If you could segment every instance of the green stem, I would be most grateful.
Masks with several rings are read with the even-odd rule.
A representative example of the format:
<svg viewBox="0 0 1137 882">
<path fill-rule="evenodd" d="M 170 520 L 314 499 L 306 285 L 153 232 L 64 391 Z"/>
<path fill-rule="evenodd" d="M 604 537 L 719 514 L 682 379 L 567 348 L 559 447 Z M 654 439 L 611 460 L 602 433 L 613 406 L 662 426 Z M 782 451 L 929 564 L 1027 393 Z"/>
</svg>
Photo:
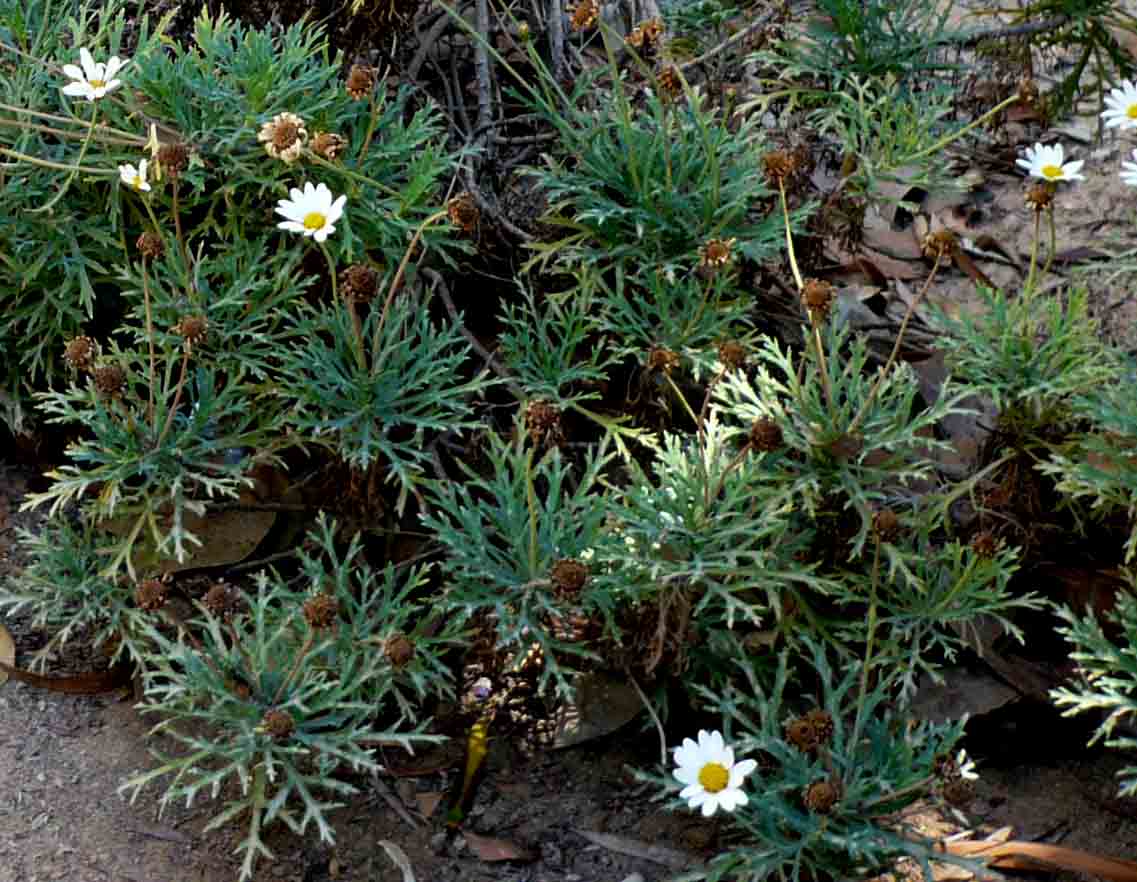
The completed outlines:
<svg viewBox="0 0 1137 882">
<path fill-rule="evenodd" d="M 50 126 L 4 118 L 0 118 L 0 125 L 21 130 L 41 132 L 58 138 L 74 140 L 85 136 L 76 131 L 70 131 Z M 101 143 L 119 146 L 138 146 L 140 142 L 135 139 L 118 138 L 105 136 L 100 136 L 95 139 Z"/>
<path fill-rule="evenodd" d="M 357 158 L 357 162 L 362 165 L 368 151 L 376 127 L 378 116 L 378 105 L 375 98 L 375 88 L 372 88 L 369 96 L 370 108 L 370 117 L 367 130 Z"/>
<path fill-rule="evenodd" d="M 155 345 L 148 277 L 146 265 L 148 259 L 144 254 L 141 260 L 141 266 L 147 337 L 149 352 L 149 366 L 147 420 L 152 434 L 155 427 L 154 420 L 154 393 L 156 378 L 156 362 Z"/>
<path fill-rule="evenodd" d="M 372 186 L 389 195 L 400 196 L 400 191 L 383 184 L 368 176 L 351 170 L 342 165 L 330 161 L 309 150 L 304 152 L 306 158 L 321 166 L 331 169 L 341 176 Z"/>
<path fill-rule="evenodd" d="M 129 132 L 101 124 L 95 125 L 93 121 L 89 122 L 72 117 L 32 110 L 28 108 L 12 105 L 0 102 L 0 110 L 5 110 L 13 113 L 27 115 L 37 118 L 73 124 L 77 123 L 85 127 L 95 129 L 129 139 L 129 143 L 141 146 L 146 140 Z"/>
<path fill-rule="evenodd" d="M 1039 248 L 1041 212 L 1035 210 L 1035 224 L 1031 250 L 1030 265 L 1028 276 L 1023 293 L 1024 298 L 1029 297 L 1032 292 L 1036 276 L 1038 252 Z"/>
<path fill-rule="evenodd" d="M 865 656 L 861 674 L 860 690 L 857 705 L 857 710 L 852 737 L 848 747 L 855 752 L 864 721 L 864 711 L 868 688 L 869 677 L 873 654 L 878 613 L 877 604 L 877 591 L 880 572 L 880 550 L 881 542 L 878 536 L 875 540 L 874 553 L 870 582 L 870 589 Z"/>
<path fill-rule="evenodd" d="M 937 152 L 955 141 L 973 129 L 979 126 L 998 113 L 1020 100 L 1019 95 L 1015 94 L 1009 97 L 961 129 L 946 135 L 927 148 L 911 157 L 911 161 L 915 161 Z"/>
<path fill-rule="evenodd" d="M 75 165 L 54 197 L 44 205 L 30 211 L 30 213 L 42 213 L 50 211 L 65 195 L 82 165 L 83 160 L 90 145 L 95 128 L 95 121 L 98 110 L 97 102 L 92 102 L 91 117 L 87 134 L 82 143 L 79 155 Z"/>
<path fill-rule="evenodd" d="M 1047 259 L 1039 278 L 1040 283 L 1048 274 L 1050 270 L 1055 256 L 1056 248 L 1056 233 L 1053 202 L 1047 212 L 1048 217 L 1049 235 L 1049 251 Z"/>
<path fill-rule="evenodd" d="M 799 294 L 805 286 L 797 263 L 793 244 L 792 233 L 783 178 L 779 178 L 778 181 L 781 204 L 784 221 L 787 246 L 787 252 L 796 286 Z"/>
<path fill-rule="evenodd" d="M 533 458 L 535 454 L 535 447 L 531 447 L 527 455 L 525 479 L 526 483 L 526 496 L 529 515 L 529 570 L 531 578 L 536 578 L 537 574 L 538 552 L 538 516 L 534 481 L 533 476 Z"/>
<path fill-rule="evenodd" d="M 75 173 L 82 173 L 109 177 L 117 175 L 117 170 L 112 171 L 105 168 L 65 164 L 43 159 L 4 147 L 0 147 L 0 154 L 9 156 L 19 161 L 47 168 Z"/>
<path fill-rule="evenodd" d="M 177 383 L 173 404 L 168 412 L 161 434 L 158 439 L 156 446 L 160 447 L 170 429 L 179 404 L 182 393 L 184 388 L 191 348 L 191 344 L 187 341 L 184 345 L 183 355 L 179 377 Z"/>
</svg>

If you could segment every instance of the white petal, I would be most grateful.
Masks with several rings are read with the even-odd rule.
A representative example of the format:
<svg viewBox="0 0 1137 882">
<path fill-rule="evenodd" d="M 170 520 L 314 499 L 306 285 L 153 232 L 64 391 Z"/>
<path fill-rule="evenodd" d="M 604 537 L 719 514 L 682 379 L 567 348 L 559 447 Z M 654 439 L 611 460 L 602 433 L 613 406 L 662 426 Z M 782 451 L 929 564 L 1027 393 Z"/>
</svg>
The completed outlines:
<svg viewBox="0 0 1137 882">
<path fill-rule="evenodd" d="M 701 813 L 705 817 L 710 817 L 714 815 L 718 807 L 719 803 L 717 795 L 711 795 L 702 805 Z"/>
<path fill-rule="evenodd" d="M 62 68 L 65 75 L 74 80 L 84 80 L 85 76 L 81 68 L 73 64 L 64 64 Z"/>
<path fill-rule="evenodd" d="M 715 754 L 722 756 L 721 755 L 724 749 L 724 743 L 722 734 L 716 730 L 710 734 L 709 742 Z"/>
<path fill-rule="evenodd" d="M 129 60 L 123 60 L 116 56 L 112 56 L 106 64 L 106 78 L 111 79 L 129 63 Z"/>
<path fill-rule="evenodd" d="M 699 794 L 705 794 L 706 792 L 702 785 L 697 782 L 692 782 L 682 789 L 679 795 L 681 799 L 691 799 Z M 703 796 L 699 801 L 700 802 L 707 797 Z"/>
<path fill-rule="evenodd" d="M 64 86 L 61 90 L 64 94 L 75 97 L 86 97 L 90 100 L 92 90 L 88 83 L 84 81 L 77 81 Z"/>
<path fill-rule="evenodd" d="M 85 47 L 80 47 L 80 62 L 85 73 L 86 80 L 97 79 L 97 67 L 89 50 Z"/>
<path fill-rule="evenodd" d="M 747 775 L 751 773 L 756 769 L 757 765 L 756 760 L 748 759 L 739 762 L 731 768 L 730 772 L 729 787 L 736 788 L 740 786 Z"/>
<path fill-rule="evenodd" d="M 324 226 L 314 231 L 313 236 L 317 242 L 322 243 L 327 239 L 329 233 L 334 232 L 334 227 L 329 224 L 325 224 Z"/>
<path fill-rule="evenodd" d="M 718 794 L 721 807 L 726 811 L 732 811 L 741 806 L 747 804 L 748 798 L 744 792 L 738 789 L 727 789 Z"/>
<path fill-rule="evenodd" d="M 727 769 L 731 769 L 734 764 L 734 751 L 732 747 L 726 746 L 721 754 L 720 759 L 721 764 Z"/>
<path fill-rule="evenodd" d="M 685 738 L 681 746 L 674 749 L 673 754 L 675 763 L 680 766 L 693 765 L 698 747 L 695 741 L 689 738 Z"/>
<path fill-rule="evenodd" d="M 346 195 L 340 195 L 329 207 L 327 215 L 329 222 L 334 224 L 341 218 L 346 201 Z"/>
<path fill-rule="evenodd" d="M 121 80 L 117 79 L 113 79 L 106 83 L 105 88 L 105 92 L 113 91 L 121 86 Z"/>
<path fill-rule="evenodd" d="M 675 770 L 673 774 L 676 779 L 684 784 L 690 784 L 697 780 L 698 772 L 696 768 L 692 766 L 681 766 Z"/>
<path fill-rule="evenodd" d="M 304 233 L 306 229 L 302 223 L 292 220 L 287 220 L 277 224 L 278 229 L 294 232 Z"/>
<path fill-rule="evenodd" d="M 1083 160 L 1078 160 L 1076 161 L 1071 161 L 1063 166 L 1063 174 L 1071 179 L 1083 179 L 1083 177 L 1080 173 L 1081 168 L 1085 165 Z"/>
</svg>

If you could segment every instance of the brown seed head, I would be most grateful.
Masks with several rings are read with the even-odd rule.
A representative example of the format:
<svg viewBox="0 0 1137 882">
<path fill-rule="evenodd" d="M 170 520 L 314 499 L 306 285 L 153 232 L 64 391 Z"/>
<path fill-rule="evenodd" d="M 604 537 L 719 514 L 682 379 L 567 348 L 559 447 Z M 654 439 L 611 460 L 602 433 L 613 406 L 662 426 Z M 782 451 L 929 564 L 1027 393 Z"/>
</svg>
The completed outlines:
<svg viewBox="0 0 1137 882">
<path fill-rule="evenodd" d="M 572 559 L 562 559 L 555 562 L 550 572 L 550 579 L 556 592 L 559 596 L 569 598 L 577 596 L 583 588 L 589 578 L 589 571 L 587 566 L 579 561 Z"/>
<path fill-rule="evenodd" d="M 786 740 L 798 750 L 803 753 L 809 753 L 816 749 L 821 743 L 815 727 L 807 716 L 793 718 L 786 726 Z"/>
<path fill-rule="evenodd" d="M 1020 103 L 1027 107 L 1037 107 L 1039 96 L 1039 91 L 1036 82 L 1029 77 L 1025 77 L 1020 80 L 1018 88 L 1018 98 Z"/>
<path fill-rule="evenodd" d="M 286 163 L 291 163 L 299 158 L 308 139 L 308 134 L 303 119 L 292 112 L 282 112 L 263 124 L 257 136 L 259 142 L 263 143 L 266 151 L 271 157 L 279 159 Z"/>
<path fill-rule="evenodd" d="M 1033 209 L 1037 214 L 1051 208 L 1056 190 L 1056 184 L 1049 182 L 1040 182 L 1032 185 L 1027 191 L 1024 197 L 1026 204 Z"/>
<path fill-rule="evenodd" d="M 966 809 L 975 798 L 975 790 L 973 782 L 962 777 L 957 776 L 943 781 L 941 788 L 942 795 L 946 803 L 956 808 Z"/>
<path fill-rule="evenodd" d="M 90 371 L 97 392 L 102 396 L 108 398 L 120 396 L 125 385 L 126 377 L 124 369 L 116 364 L 108 364 L 95 367 Z"/>
<path fill-rule="evenodd" d="M 674 98 L 681 94 L 683 87 L 682 79 L 678 68 L 673 64 L 667 64 L 657 73 L 657 80 L 661 94 L 661 98 L 668 99 Z"/>
<path fill-rule="evenodd" d="M 538 399 L 530 402 L 527 406 L 525 414 L 525 423 L 526 429 L 534 443 L 538 443 L 543 439 L 547 437 L 552 444 L 558 444 L 564 437 L 560 409 L 548 401 Z"/>
<path fill-rule="evenodd" d="M 235 588 L 227 583 L 219 581 L 213 584 L 206 594 L 202 602 L 209 613 L 224 620 L 228 620 L 240 610 L 242 604 L 240 592 Z"/>
<path fill-rule="evenodd" d="M 1000 549 L 1001 543 L 997 536 L 993 533 L 987 530 L 983 530 L 976 534 L 971 541 L 971 549 L 980 557 L 986 559 L 993 559 Z"/>
<path fill-rule="evenodd" d="M 397 668 L 403 667 L 411 661 L 415 653 L 415 645 L 409 638 L 401 634 L 397 634 L 385 640 L 384 653 L 388 661 Z"/>
<path fill-rule="evenodd" d="M 894 543 L 900 535 L 902 527 L 900 520 L 896 513 L 891 508 L 882 508 L 873 515 L 872 525 L 874 534 L 879 541 L 886 543 Z"/>
<path fill-rule="evenodd" d="M 729 264 L 733 260 L 732 249 L 737 240 L 733 237 L 728 239 L 711 238 L 699 248 L 700 258 L 700 266 L 704 268 L 719 269 Z"/>
<path fill-rule="evenodd" d="M 177 179 L 188 167 L 189 151 L 185 144 L 181 142 L 170 142 L 161 144 L 157 154 L 157 160 L 161 169 L 173 179 Z"/>
<path fill-rule="evenodd" d="M 368 302 L 376 296 L 378 289 L 378 273 L 369 265 L 362 263 L 352 263 L 342 272 L 340 278 L 340 289 L 345 299 L 352 302 L 363 303 Z"/>
<path fill-rule="evenodd" d="M 260 727 L 263 732 L 268 735 L 275 741 L 285 741 L 294 733 L 295 723 L 291 714 L 286 711 L 276 708 L 267 711 L 262 718 Z"/>
<path fill-rule="evenodd" d="M 778 423 L 768 417 L 762 417 L 754 420 L 748 434 L 748 443 L 751 448 L 759 452 L 771 453 L 780 450 L 784 443 L 784 435 Z"/>
<path fill-rule="evenodd" d="M 647 44 L 655 44 L 660 40 L 664 32 L 664 25 L 661 18 L 656 17 L 643 22 L 640 26 L 644 39 Z"/>
<path fill-rule="evenodd" d="M 367 98 L 373 91 L 376 81 L 376 73 L 373 67 L 355 63 L 350 69 L 345 84 L 346 90 L 351 98 L 358 100 Z"/>
<path fill-rule="evenodd" d="M 209 323 L 206 317 L 202 315 L 190 315 L 182 317 L 172 331 L 182 337 L 187 346 L 200 346 L 208 336 Z"/>
<path fill-rule="evenodd" d="M 347 143 L 347 139 L 338 134 L 326 132 L 319 132 L 312 138 L 311 147 L 314 153 L 321 157 L 330 161 L 337 159 Z"/>
<path fill-rule="evenodd" d="M 922 252 L 927 258 L 949 258 L 954 255 L 958 247 L 958 238 L 954 232 L 945 229 L 932 233 L 928 233 L 924 238 L 921 244 Z"/>
<path fill-rule="evenodd" d="M 140 254 L 145 258 L 155 259 L 162 256 L 165 248 L 163 239 L 158 234 L 151 232 L 145 232 L 140 235 L 136 241 L 136 247 Z"/>
<path fill-rule="evenodd" d="M 625 44 L 632 48 L 639 49 L 643 48 L 645 40 L 645 35 L 642 26 L 635 26 L 625 37 Z"/>
<path fill-rule="evenodd" d="M 571 26 L 574 31 L 579 32 L 595 26 L 599 17 L 599 6 L 596 0 L 580 0 L 572 10 L 571 21 Z"/>
<path fill-rule="evenodd" d="M 144 611 L 150 612 L 158 610 L 164 605 L 167 595 L 167 585 L 159 579 L 145 579 L 136 586 L 134 597 L 136 605 Z"/>
<path fill-rule="evenodd" d="M 793 155 L 787 150 L 773 150 L 763 155 L 762 159 L 763 169 L 767 180 L 773 188 L 777 188 L 780 184 L 784 185 L 785 181 L 796 171 L 797 163 Z"/>
<path fill-rule="evenodd" d="M 70 340 L 66 345 L 63 357 L 66 364 L 74 370 L 86 372 L 91 370 L 100 353 L 99 344 L 89 336 L 81 335 Z"/>
<path fill-rule="evenodd" d="M 805 715 L 804 719 L 810 723 L 814 729 L 820 746 L 827 744 L 833 736 L 835 729 L 833 718 L 829 712 L 821 708 L 814 708 Z"/>
<path fill-rule="evenodd" d="M 841 788 L 839 780 L 835 778 L 814 782 L 805 789 L 804 799 L 805 807 L 816 814 L 828 814 L 838 802 L 841 796 Z"/>
<path fill-rule="evenodd" d="M 828 316 L 835 294 L 835 289 L 830 283 L 816 279 L 807 279 L 804 284 L 801 293 L 801 299 L 803 304 L 809 312 L 811 318 L 823 319 Z"/>
<path fill-rule="evenodd" d="M 467 234 L 473 233 L 476 229 L 480 220 L 480 212 L 473 194 L 467 191 L 450 199 L 447 203 L 447 212 L 451 223 Z"/>
<path fill-rule="evenodd" d="M 304 602 L 302 611 L 305 620 L 312 629 L 316 630 L 329 628 L 337 621 L 339 610 L 338 600 L 334 596 L 322 591 Z"/>
<path fill-rule="evenodd" d="M 649 371 L 669 373 L 680 365 L 680 354 L 660 346 L 653 345 L 648 351 L 647 360 L 647 367 Z"/>
<path fill-rule="evenodd" d="M 719 358 L 727 369 L 738 370 L 744 368 L 746 364 L 747 353 L 745 348 L 736 341 L 729 340 L 723 342 L 718 345 L 717 350 Z"/>
</svg>

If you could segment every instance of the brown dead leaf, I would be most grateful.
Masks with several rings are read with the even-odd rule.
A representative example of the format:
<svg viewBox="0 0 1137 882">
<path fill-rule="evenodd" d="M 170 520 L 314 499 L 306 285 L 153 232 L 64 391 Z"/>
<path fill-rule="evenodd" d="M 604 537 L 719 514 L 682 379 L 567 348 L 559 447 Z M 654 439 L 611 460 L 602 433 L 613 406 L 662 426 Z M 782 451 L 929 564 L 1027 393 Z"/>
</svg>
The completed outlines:
<svg viewBox="0 0 1137 882">
<path fill-rule="evenodd" d="M 442 792 L 421 792 L 415 794 L 415 801 L 420 812 L 424 817 L 428 818 L 432 816 L 446 794 Z"/>
<path fill-rule="evenodd" d="M 597 673 L 583 674 L 578 681 L 573 700 L 562 705 L 555 718 L 554 748 L 570 747 L 608 734 L 625 725 L 643 711 L 643 703 L 635 689 L 627 680 Z"/>
<path fill-rule="evenodd" d="M 1137 862 L 1118 858 L 1106 857 L 1067 847 L 1034 842 L 1009 841 L 1005 842 L 973 841 L 958 841 L 945 844 L 942 848 L 945 852 L 964 857 L 975 857 L 984 860 L 992 867 L 1004 869 L 1043 870 L 1060 869 L 1102 878 L 1116 882 L 1137 882 Z"/>
<path fill-rule="evenodd" d="M 487 862 L 512 861 L 531 861 L 535 859 L 534 855 L 518 845 L 507 840 L 477 835 L 466 830 L 461 830 L 462 834 L 466 842 L 476 856 L 481 860 Z"/>
<path fill-rule="evenodd" d="M 611 834 L 575 829 L 575 832 L 592 843 L 618 853 L 640 858 L 674 869 L 684 869 L 694 862 L 690 854 L 676 849 Z"/>
<path fill-rule="evenodd" d="M 0 662 L 8 666 L 14 667 L 15 663 L 15 644 L 11 634 L 7 628 L 0 622 Z M 8 678 L 8 673 L 2 668 L 0 668 L 0 686 L 7 682 Z"/>
</svg>

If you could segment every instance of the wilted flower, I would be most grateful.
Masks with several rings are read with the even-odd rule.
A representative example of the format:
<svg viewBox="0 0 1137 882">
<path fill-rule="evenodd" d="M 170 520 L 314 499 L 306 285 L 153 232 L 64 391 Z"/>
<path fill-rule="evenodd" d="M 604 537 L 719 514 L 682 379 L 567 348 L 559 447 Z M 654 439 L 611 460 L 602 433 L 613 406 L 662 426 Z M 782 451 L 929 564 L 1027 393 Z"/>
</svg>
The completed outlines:
<svg viewBox="0 0 1137 882">
<path fill-rule="evenodd" d="M 313 138 L 311 144 L 312 151 L 319 156 L 330 161 L 336 159 L 347 144 L 347 140 L 342 135 L 326 132 L 318 132 Z"/>
<path fill-rule="evenodd" d="M 323 243 L 331 233 L 335 231 L 335 224 L 342 215 L 347 196 L 342 195 L 334 199 L 331 192 L 324 183 L 314 186 L 309 182 L 305 182 L 303 190 L 294 187 L 290 191 L 290 199 L 279 200 L 276 212 L 287 219 L 277 224 L 279 229 L 300 233 L 307 237 L 314 237 L 317 242 Z"/>
<path fill-rule="evenodd" d="M 1040 182 L 1030 187 L 1024 197 L 1025 203 L 1036 212 L 1043 212 L 1051 207 L 1055 193 L 1056 184 L 1048 182 Z"/>
<path fill-rule="evenodd" d="M 159 172 L 156 176 L 157 180 L 161 180 L 161 171 L 165 171 L 172 178 L 176 179 L 188 166 L 189 152 L 185 144 L 178 142 L 162 143 L 157 152 L 157 168 Z"/>
<path fill-rule="evenodd" d="M 203 343 L 208 335 L 209 325 L 208 319 L 202 315 L 187 315 L 180 318 L 179 322 L 173 327 L 173 332 L 183 338 L 187 346 L 197 346 Z"/>
<path fill-rule="evenodd" d="M 114 77 L 128 62 L 113 55 L 106 63 L 100 62 L 96 63 L 88 49 L 80 47 L 80 59 L 81 67 L 73 64 L 64 64 L 63 71 L 73 82 L 61 88 L 64 94 L 74 97 L 83 97 L 90 101 L 97 100 L 120 86 L 122 82 Z"/>
<path fill-rule="evenodd" d="M 93 366 L 100 353 L 100 347 L 94 339 L 85 335 L 81 335 L 70 340 L 65 347 L 63 358 L 67 365 L 73 369 L 81 371 L 89 371 Z"/>
<path fill-rule="evenodd" d="M 678 68 L 673 64 L 669 64 L 660 70 L 657 76 L 657 80 L 661 93 L 661 97 L 668 98 L 673 98 L 678 96 L 682 92 L 683 84 Z"/>
<path fill-rule="evenodd" d="M 374 298 L 378 290 L 378 273 L 369 265 L 362 263 L 352 263 L 340 274 L 340 289 L 343 296 L 347 301 L 365 303 Z"/>
<path fill-rule="evenodd" d="M 346 90 L 351 98 L 359 100 L 367 97 L 374 88 L 376 79 L 374 69 L 366 65 L 354 64 L 348 74 L 345 85 Z"/>
<path fill-rule="evenodd" d="M 1025 169 L 1030 176 L 1053 182 L 1084 180 L 1084 176 L 1079 173 L 1084 164 L 1081 160 L 1065 162 L 1064 149 L 1061 144 L 1047 145 L 1036 143 L 1034 147 L 1026 149 L 1025 158 L 1016 160 L 1016 164 Z"/>
<path fill-rule="evenodd" d="M 596 0 L 580 0 L 572 10 L 571 26 L 574 31 L 582 31 L 595 26 L 599 17 L 599 7 Z"/>
<path fill-rule="evenodd" d="M 1119 127 L 1123 130 L 1137 128 L 1137 86 L 1132 81 L 1124 80 L 1119 87 L 1112 89 L 1105 98 L 1106 110 L 1100 113 L 1106 128 Z"/>
<path fill-rule="evenodd" d="M 700 730 L 697 742 L 687 737 L 679 748 L 674 749 L 674 759 L 678 768 L 674 771 L 675 778 L 685 785 L 679 797 L 687 800 L 690 808 L 700 808 L 704 817 L 711 817 L 720 807 L 725 811 L 732 811 L 748 802 L 747 795 L 741 790 L 744 779 L 758 766 L 754 760 L 735 761 L 733 748 L 725 746 L 721 732 Z"/>
<path fill-rule="evenodd" d="M 289 112 L 282 112 L 263 124 L 257 136 L 258 141 L 264 144 L 266 152 L 271 156 L 279 159 L 286 163 L 291 163 L 299 158 L 308 139 L 308 134 L 303 119 L 297 115 Z"/>
<path fill-rule="evenodd" d="M 385 641 L 383 648 L 384 654 L 387 659 L 394 667 L 401 668 L 412 660 L 415 654 L 415 645 L 407 636 L 400 634 L 396 634 Z"/>
<path fill-rule="evenodd" d="M 835 295 L 835 290 L 832 284 L 818 279 L 807 279 L 804 284 L 801 293 L 802 302 L 810 314 L 811 318 L 823 319 L 827 317 Z"/>
<path fill-rule="evenodd" d="M 97 392 L 104 397 L 115 398 L 121 394 L 126 382 L 126 374 L 121 366 L 114 364 L 108 364 L 96 367 L 91 371 L 92 379 Z"/>
<path fill-rule="evenodd" d="M 148 161 L 144 159 L 139 162 L 137 167 L 132 164 L 123 164 L 119 166 L 120 177 L 123 183 L 138 191 L 146 192 L 151 190 L 147 172 Z"/>
<path fill-rule="evenodd" d="M 480 211 L 472 193 L 465 191 L 450 199 L 447 203 L 447 214 L 452 224 L 459 228 L 465 233 L 470 234 L 476 230 L 480 217 Z"/>
<path fill-rule="evenodd" d="M 731 262 L 733 247 L 737 240 L 733 237 L 728 239 L 712 238 L 707 240 L 699 249 L 700 257 L 700 264 L 703 268 L 716 269 L 724 267 Z"/>
<path fill-rule="evenodd" d="M 261 724 L 257 727 L 257 731 L 267 735 L 275 741 L 282 741 L 288 739 L 292 734 L 295 728 L 295 723 L 291 714 L 278 708 L 272 708 L 267 711 L 262 718 Z"/>
</svg>

